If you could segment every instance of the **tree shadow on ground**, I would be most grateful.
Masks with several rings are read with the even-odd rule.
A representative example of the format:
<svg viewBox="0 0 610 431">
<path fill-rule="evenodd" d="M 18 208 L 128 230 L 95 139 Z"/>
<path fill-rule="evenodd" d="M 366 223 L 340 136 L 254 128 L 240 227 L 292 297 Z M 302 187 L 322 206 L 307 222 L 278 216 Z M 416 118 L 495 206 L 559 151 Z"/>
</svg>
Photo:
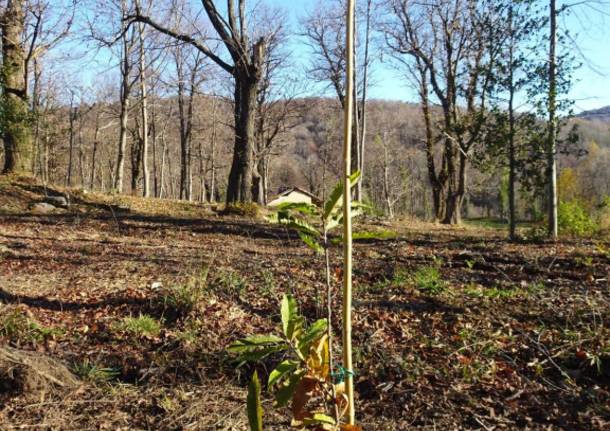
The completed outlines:
<svg viewBox="0 0 610 431">
<path fill-rule="evenodd" d="M 407 301 L 393 300 L 360 300 L 354 301 L 355 307 L 374 308 L 381 308 L 393 311 L 406 311 L 416 313 L 441 313 L 460 314 L 465 312 L 465 308 L 448 305 L 434 298 L 429 297 L 422 299 L 412 299 Z"/>
<path fill-rule="evenodd" d="M 61 222 L 70 223 L 80 222 L 87 220 L 110 222 L 115 222 L 120 233 L 125 234 L 132 230 L 157 232 L 161 229 L 189 229 L 192 233 L 201 234 L 211 234 L 232 235 L 256 239 L 290 240 L 299 238 L 296 233 L 281 226 L 270 225 L 251 221 L 223 218 L 216 220 L 208 217 L 202 218 L 188 218 L 135 214 L 93 214 L 89 213 L 81 214 L 68 213 L 64 214 L 37 215 L 25 214 L 0 216 L 0 220 L 11 222 L 34 223 L 38 225 L 56 225 Z"/>
<path fill-rule="evenodd" d="M 80 311 L 100 309 L 110 307 L 126 307 L 133 311 L 140 313 L 145 313 L 158 314 L 159 306 L 153 298 L 138 298 L 118 296 L 111 296 L 101 300 L 90 302 L 67 301 L 56 299 L 51 299 L 44 296 L 33 296 L 17 295 L 0 289 L 0 301 L 8 304 L 12 304 L 16 305 L 23 304 L 33 308 L 39 308 L 51 311 Z"/>
</svg>

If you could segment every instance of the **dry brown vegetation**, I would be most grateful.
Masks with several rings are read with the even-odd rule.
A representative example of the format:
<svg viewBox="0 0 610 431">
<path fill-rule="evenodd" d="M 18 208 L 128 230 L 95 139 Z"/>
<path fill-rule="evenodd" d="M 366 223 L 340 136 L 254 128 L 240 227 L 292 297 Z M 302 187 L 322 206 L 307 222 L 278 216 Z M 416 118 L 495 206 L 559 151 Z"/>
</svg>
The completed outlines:
<svg viewBox="0 0 610 431">
<path fill-rule="evenodd" d="M 26 210 L 45 191 L 34 182 L 3 178 L 0 187 L 0 345 L 45 356 L 68 366 L 80 383 L 75 387 L 49 384 L 29 387 L 17 384 L 0 360 L 0 428 L 67 429 L 246 430 L 245 387 L 252 368 L 237 369 L 225 349 L 228 344 L 246 334 L 272 332 L 279 326 L 278 304 L 283 293 L 294 293 L 308 319 L 316 318 L 319 291 L 324 287 L 322 261 L 286 230 L 255 220 L 217 213 L 199 204 L 75 193 L 71 208 L 47 215 L 35 215 Z M 359 421 L 366 430 L 439 429 L 607 429 L 610 423 L 610 299 L 609 286 L 610 242 L 601 240 L 528 243 L 508 243 L 501 231 L 481 227 L 455 228 L 405 221 L 389 225 L 369 220 L 359 230 L 392 230 L 387 240 L 363 239 L 355 243 L 355 303 L 354 338 Z M 270 429 L 289 429 L 288 415 L 268 408 L 265 419 Z M 333 265 L 339 276 L 340 250 L 333 248 Z M 267 363 L 256 366 L 263 379 L 271 369 Z"/>
</svg>

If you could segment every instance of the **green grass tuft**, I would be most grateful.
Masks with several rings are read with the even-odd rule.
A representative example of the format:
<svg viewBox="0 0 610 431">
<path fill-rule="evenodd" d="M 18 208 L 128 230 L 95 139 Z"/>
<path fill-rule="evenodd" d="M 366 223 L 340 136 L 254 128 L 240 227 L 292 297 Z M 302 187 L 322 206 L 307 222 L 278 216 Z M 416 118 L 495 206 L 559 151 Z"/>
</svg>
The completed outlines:
<svg viewBox="0 0 610 431">
<path fill-rule="evenodd" d="M 159 335 L 161 328 L 161 323 L 153 317 L 144 314 L 137 317 L 126 317 L 113 325 L 113 330 L 117 332 L 123 332 L 140 337 L 145 336 L 149 336 L 153 337 Z"/>
<path fill-rule="evenodd" d="M 86 358 L 83 362 L 74 364 L 71 370 L 79 377 L 84 380 L 95 383 L 100 383 L 107 382 L 116 378 L 120 374 L 119 370 L 115 368 L 101 367 L 96 364 L 92 363 Z"/>
<path fill-rule="evenodd" d="M 412 276 L 413 282 L 418 290 L 433 295 L 437 295 L 443 293 L 446 287 L 446 282 L 442 279 L 440 271 L 436 266 L 426 266 L 418 269 Z"/>
<path fill-rule="evenodd" d="M 14 310 L 0 317 L 0 338 L 4 338 L 16 343 L 39 343 L 49 338 L 52 338 L 62 333 L 62 331 L 56 328 L 47 328 L 28 318 L 24 313 L 19 310 Z M 0 312 L 5 311 L 0 309 Z"/>
</svg>

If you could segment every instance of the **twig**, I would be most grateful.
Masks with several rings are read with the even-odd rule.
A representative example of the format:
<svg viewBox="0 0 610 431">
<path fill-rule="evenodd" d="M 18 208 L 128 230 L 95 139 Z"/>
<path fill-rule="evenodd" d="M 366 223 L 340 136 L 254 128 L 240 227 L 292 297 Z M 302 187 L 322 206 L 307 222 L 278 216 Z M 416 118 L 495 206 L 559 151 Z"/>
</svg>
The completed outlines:
<svg viewBox="0 0 610 431">
<path fill-rule="evenodd" d="M 474 415 L 474 417 L 475 421 L 481 425 L 486 431 L 492 431 L 496 428 L 495 427 L 491 427 L 487 426 L 482 420 L 481 421 L 477 415 Z"/>
<path fill-rule="evenodd" d="M 508 402 L 513 401 L 520 397 L 524 392 L 523 388 L 504 400 Z"/>
</svg>

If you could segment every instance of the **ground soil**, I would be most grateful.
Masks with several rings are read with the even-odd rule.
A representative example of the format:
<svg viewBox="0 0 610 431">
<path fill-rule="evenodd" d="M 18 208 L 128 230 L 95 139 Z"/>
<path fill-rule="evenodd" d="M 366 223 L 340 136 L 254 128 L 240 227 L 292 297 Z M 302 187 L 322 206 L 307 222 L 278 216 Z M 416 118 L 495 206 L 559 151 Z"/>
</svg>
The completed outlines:
<svg viewBox="0 0 610 431">
<path fill-rule="evenodd" d="M 0 386 L 0 429 L 83 430 L 246 430 L 245 387 L 254 366 L 265 377 L 274 361 L 237 368 L 225 347 L 246 334 L 278 332 L 281 294 L 294 293 L 304 315 L 313 320 L 320 313 L 324 279 L 323 262 L 293 234 L 264 220 L 217 214 L 206 205 L 112 197 L 72 192 L 72 207 L 47 215 L 33 215 L 26 208 L 46 191 L 29 181 L 0 181 L 0 345 L 47 355 L 71 368 L 82 383 L 76 388 L 52 388 L 33 392 Z M 372 220 L 358 229 L 393 231 L 383 239 L 360 240 L 355 243 L 354 337 L 358 420 L 365 430 L 448 429 L 532 429 L 601 430 L 610 428 L 610 243 L 602 239 L 511 243 L 504 240 L 505 231 L 480 227 L 450 228 L 406 221 L 387 224 Z M 167 304 L 167 289 L 192 283 L 201 285 L 203 294 L 191 310 L 180 310 Z M 153 334 L 133 334 L 120 325 L 126 317 L 149 315 L 161 324 Z M 289 410 L 275 410 L 264 393 L 267 429 L 289 430 Z M 333 276 L 340 277 L 340 247 L 332 248 Z M 338 289 L 334 309 L 339 311 Z"/>
</svg>

